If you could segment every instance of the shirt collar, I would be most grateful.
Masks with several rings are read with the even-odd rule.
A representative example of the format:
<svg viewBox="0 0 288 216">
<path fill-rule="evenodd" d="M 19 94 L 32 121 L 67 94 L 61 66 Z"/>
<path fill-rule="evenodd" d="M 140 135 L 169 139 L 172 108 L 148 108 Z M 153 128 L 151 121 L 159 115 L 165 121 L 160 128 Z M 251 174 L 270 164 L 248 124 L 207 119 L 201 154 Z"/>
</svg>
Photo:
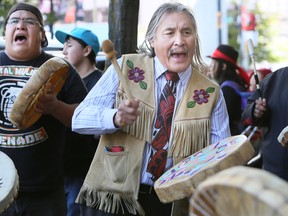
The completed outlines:
<svg viewBox="0 0 288 216">
<path fill-rule="evenodd" d="M 154 60 L 155 75 L 156 81 L 166 70 L 167 72 L 167 68 L 162 65 L 159 60 L 157 56 L 156 57 L 155 55 Z M 184 81 L 184 83 L 188 82 L 188 78 L 189 80 L 191 73 L 192 75 L 192 66 L 190 65 L 187 70 L 186 70 L 182 72 L 178 73 L 180 79 L 179 82 L 183 83 Z"/>
</svg>

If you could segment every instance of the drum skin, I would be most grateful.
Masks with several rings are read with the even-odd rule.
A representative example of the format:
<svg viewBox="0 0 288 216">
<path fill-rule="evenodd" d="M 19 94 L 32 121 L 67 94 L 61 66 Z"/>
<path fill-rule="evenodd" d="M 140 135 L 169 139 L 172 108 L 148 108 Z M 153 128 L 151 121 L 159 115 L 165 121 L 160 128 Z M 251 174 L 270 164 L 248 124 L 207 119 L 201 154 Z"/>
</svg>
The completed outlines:
<svg viewBox="0 0 288 216">
<path fill-rule="evenodd" d="M 154 184 L 154 188 L 161 202 L 168 203 L 185 198 L 189 198 L 193 193 L 198 185 L 210 176 L 222 170 L 233 166 L 246 164 L 254 155 L 254 149 L 250 142 L 245 135 L 237 135 L 224 139 L 205 148 L 186 158 L 164 173 Z"/>
<path fill-rule="evenodd" d="M 58 94 L 64 84 L 66 79 L 68 75 L 68 64 L 62 59 L 58 57 L 53 57 L 45 62 L 30 78 L 17 97 L 12 107 L 10 115 L 10 120 L 17 128 L 21 129 L 25 129 L 29 127 L 33 124 L 40 118 L 42 114 L 35 111 L 35 105 L 37 102 L 38 98 L 43 92 L 46 83 L 52 83 L 51 89 L 51 93 Z"/>
<path fill-rule="evenodd" d="M 19 185 L 19 178 L 17 172 L 17 171 L 12 160 L 4 153 L 0 151 L 0 214 L 3 212 L 12 204 L 18 193 Z"/>
<path fill-rule="evenodd" d="M 288 185 L 286 181 L 271 173 L 260 169 L 244 166 L 236 166 L 224 170 L 210 177 L 200 184 L 193 195 L 190 199 L 189 214 L 191 216 L 238 216 L 287 216 L 288 210 Z"/>
</svg>

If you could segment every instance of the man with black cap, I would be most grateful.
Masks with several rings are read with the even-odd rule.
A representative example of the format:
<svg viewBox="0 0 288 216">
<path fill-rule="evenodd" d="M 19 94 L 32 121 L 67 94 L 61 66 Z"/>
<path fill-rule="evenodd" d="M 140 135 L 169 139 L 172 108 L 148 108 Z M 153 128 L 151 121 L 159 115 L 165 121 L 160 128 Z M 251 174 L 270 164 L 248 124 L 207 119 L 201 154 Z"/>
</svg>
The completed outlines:
<svg viewBox="0 0 288 216">
<path fill-rule="evenodd" d="M 64 132 L 66 126 L 70 127 L 72 114 L 77 105 L 83 100 L 87 93 L 87 91 L 80 77 L 75 69 L 67 62 L 69 66 L 69 71 L 67 79 L 58 96 L 46 90 L 40 95 L 35 110 L 43 114 L 41 118 L 31 126 L 25 130 L 21 130 L 15 127 L 9 120 L 9 113 L 16 97 L 21 89 L 30 78 L 33 73 L 45 62 L 53 56 L 46 53 L 41 49 L 49 44 L 45 34 L 43 19 L 41 13 L 36 6 L 26 3 L 18 3 L 11 8 L 4 23 L 5 46 L 5 50 L 0 53 L 0 68 L 1 72 L 0 81 L 1 100 L 0 131 L 1 135 L 0 150 L 7 154 L 13 161 L 18 172 L 20 185 L 18 196 L 13 203 L 1 216 L 19 215 L 24 216 L 66 216 L 66 206 L 63 182 L 63 150 L 65 141 Z"/>
</svg>

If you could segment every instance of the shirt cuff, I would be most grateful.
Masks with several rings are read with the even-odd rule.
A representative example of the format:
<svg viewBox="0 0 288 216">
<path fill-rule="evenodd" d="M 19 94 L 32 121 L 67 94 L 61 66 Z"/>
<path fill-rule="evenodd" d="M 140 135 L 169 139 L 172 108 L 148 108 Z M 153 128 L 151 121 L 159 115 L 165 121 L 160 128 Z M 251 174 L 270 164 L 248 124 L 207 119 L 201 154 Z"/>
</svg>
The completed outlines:
<svg viewBox="0 0 288 216">
<path fill-rule="evenodd" d="M 104 113 L 104 123 L 106 128 L 109 129 L 117 129 L 119 128 L 115 127 L 113 119 L 114 116 L 117 111 L 117 109 L 108 109 L 110 110 L 106 110 Z"/>
</svg>

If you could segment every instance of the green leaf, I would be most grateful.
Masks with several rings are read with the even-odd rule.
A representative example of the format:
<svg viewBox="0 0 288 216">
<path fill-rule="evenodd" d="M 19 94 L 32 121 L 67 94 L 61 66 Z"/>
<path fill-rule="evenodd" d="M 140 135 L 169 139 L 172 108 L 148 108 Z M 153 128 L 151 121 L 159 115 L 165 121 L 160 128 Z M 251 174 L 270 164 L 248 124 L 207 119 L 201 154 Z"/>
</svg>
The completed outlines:
<svg viewBox="0 0 288 216">
<path fill-rule="evenodd" d="M 147 88 L 147 83 L 143 81 L 139 81 L 141 82 L 139 84 L 142 89 L 146 90 Z"/>
<path fill-rule="evenodd" d="M 189 102 L 188 102 L 187 106 L 188 108 L 192 108 L 196 105 L 196 101 L 191 101 Z"/>
<path fill-rule="evenodd" d="M 126 62 L 128 67 L 131 69 L 135 68 L 134 67 L 134 65 L 133 62 L 131 60 L 127 60 Z"/>
<path fill-rule="evenodd" d="M 213 93 L 215 90 L 215 88 L 213 87 L 208 87 L 206 90 L 207 93 Z"/>
</svg>

